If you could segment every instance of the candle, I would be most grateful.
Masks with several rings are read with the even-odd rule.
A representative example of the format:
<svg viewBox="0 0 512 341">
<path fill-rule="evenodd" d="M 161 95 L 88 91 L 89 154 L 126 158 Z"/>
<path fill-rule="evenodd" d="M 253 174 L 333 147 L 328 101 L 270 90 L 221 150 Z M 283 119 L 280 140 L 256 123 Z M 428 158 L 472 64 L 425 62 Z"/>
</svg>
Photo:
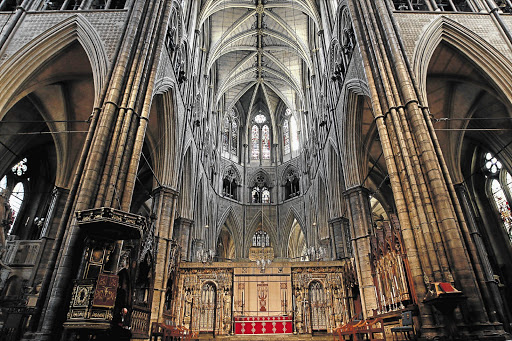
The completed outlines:
<svg viewBox="0 0 512 341">
<path fill-rule="evenodd" d="M 244 295 L 244 291 L 242 291 L 242 304 L 243 306 L 245 302 Z"/>
</svg>

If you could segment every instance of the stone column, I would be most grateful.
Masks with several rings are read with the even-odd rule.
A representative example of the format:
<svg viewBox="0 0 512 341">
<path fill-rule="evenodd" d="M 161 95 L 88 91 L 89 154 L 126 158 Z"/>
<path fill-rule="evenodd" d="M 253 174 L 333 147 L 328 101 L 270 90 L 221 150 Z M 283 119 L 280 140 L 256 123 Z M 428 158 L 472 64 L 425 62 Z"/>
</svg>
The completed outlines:
<svg viewBox="0 0 512 341">
<path fill-rule="evenodd" d="M 180 217 L 175 223 L 174 239 L 175 239 L 180 247 L 181 247 L 182 257 L 183 260 L 191 260 L 189 249 L 191 227 L 193 223 L 193 220 L 182 217 Z"/>
<path fill-rule="evenodd" d="M 482 290 L 482 294 L 484 298 L 484 303 L 486 306 L 490 317 L 492 321 L 496 321 L 498 318 L 501 321 L 505 321 L 505 316 L 502 298 L 496 282 L 494 279 L 494 274 L 484 242 L 482 238 L 474 210 L 472 206 L 470 198 L 464 183 L 454 185 L 458 197 L 464 214 L 471 239 L 470 243 L 474 243 L 475 250 L 479 261 L 481 264 L 481 268 L 483 280 L 489 291 L 485 290 Z"/>
<path fill-rule="evenodd" d="M 151 311 L 151 322 L 162 322 L 163 318 L 162 315 L 165 302 L 165 296 L 169 274 L 170 252 L 174 226 L 174 218 L 175 210 L 178 194 L 175 190 L 167 187 L 159 187 L 154 191 L 155 211 L 157 219 L 155 226 L 155 234 L 158 252 L 155 259 L 155 275 L 153 288 L 153 295 Z"/>
<path fill-rule="evenodd" d="M 370 230 L 371 228 L 370 215 L 369 193 L 367 189 L 361 186 L 357 186 L 345 191 L 344 194 L 347 200 L 347 206 L 351 224 L 351 236 L 353 251 L 358 279 L 361 298 L 362 310 L 365 319 L 372 315 L 372 309 L 377 309 L 377 304 L 375 296 L 375 291 L 371 272 L 370 259 L 369 255 L 371 251 L 370 246 Z"/>
<path fill-rule="evenodd" d="M 332 227 L 334 238 L 333 242 L 335 250 L 336 255 L 336 259 L 340 259 L 352 257 L 352 249 L 350 243 L 349 219 L 342 217 L 338 217 L 333 219 L 328 222 Z"/>
</svg>

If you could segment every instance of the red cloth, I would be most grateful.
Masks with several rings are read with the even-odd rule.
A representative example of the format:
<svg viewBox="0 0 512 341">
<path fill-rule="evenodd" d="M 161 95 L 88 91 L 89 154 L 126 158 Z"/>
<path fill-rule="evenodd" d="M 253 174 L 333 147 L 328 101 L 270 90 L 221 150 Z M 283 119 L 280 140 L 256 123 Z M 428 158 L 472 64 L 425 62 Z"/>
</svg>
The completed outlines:
<svg viewBox="0 0 512 341">
<path fill-rule="evenodd" d="M 292 321 L 290 316 L 270 316 L 266 317 L 235 317 L 235 334 L 255 335 L 258 334 L 289 334 L 293 333 L 293 328 Z"/>
</svg>

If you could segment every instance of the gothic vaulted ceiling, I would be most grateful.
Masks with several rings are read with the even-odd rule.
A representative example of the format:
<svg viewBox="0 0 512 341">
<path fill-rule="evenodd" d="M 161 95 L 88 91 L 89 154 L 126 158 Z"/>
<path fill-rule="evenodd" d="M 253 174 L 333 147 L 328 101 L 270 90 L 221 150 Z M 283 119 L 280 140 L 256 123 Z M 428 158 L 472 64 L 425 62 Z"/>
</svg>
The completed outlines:
<svg viewBox="0 0 512 341">
<path fill-rule="evenodd" d="M 313 67 L 311 55 L 314 45 L 308 38 L 317 31 L 320 16 L 312 0 L 207 0 L 203 3 L 198 23 L 202 31 L 209 31 L 210 40 L 207 51 L 207 70 L 205 74 L 215 74 L 215 103 L 218 108 L 229 109 L 236 106 L 243 108 L 244 113 L 251 117 L 251 113 L 259 111 L 267 112 L 273 119 L 282 101 L 287 108 L 299 109 L 302 104 L 304 95 L 303 90 L 307 84 L 303 84 L 302 72 Z"/>
</svg>

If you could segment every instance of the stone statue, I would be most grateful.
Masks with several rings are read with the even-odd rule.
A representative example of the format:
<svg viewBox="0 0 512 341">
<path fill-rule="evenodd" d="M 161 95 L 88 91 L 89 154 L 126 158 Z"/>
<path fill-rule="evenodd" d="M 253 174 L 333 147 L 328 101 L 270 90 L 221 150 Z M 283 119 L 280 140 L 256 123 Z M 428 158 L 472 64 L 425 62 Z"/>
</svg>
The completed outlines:
<svg viewBox="0 0 512 341">
<path fill-rule="evenodd" d="M 303 294 L 302 290 L 297 288 L 296 291 L 296 305 L 295 318 L 295 322 L 297 333 L 303 333 L 302 327 L 303 325 Z"/>
<path fill-rule="evenodd" d="M 191 291 L 190 289 L 185 291 L 185 300 L 184 317 L 186 318 L 190 318 L 192 309 L 192 302 L 193 300 Z"/>
<path fill-rule="evenodd" d="M 228 335 L 231 329 L 231 295 L 229 290 L 224 291 L 223 302 L 223 316 L 224 330 Z"/>
</svg>

